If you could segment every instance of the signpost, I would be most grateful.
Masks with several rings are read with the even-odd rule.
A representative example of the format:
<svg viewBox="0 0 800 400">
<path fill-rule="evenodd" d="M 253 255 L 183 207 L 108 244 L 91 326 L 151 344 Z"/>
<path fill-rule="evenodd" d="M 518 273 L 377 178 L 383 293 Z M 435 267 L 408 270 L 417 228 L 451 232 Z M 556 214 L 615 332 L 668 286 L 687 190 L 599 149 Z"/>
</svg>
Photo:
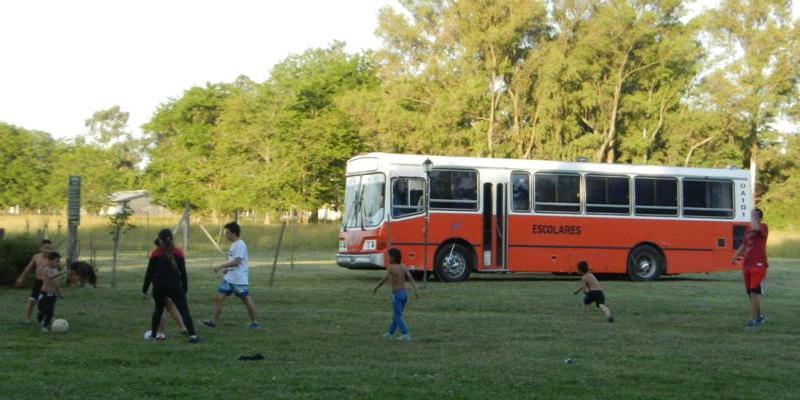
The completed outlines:
<svg viewBox="0 0 800 400">
<path fill-rule="evenodd" d="M 70 176 L 68 180 L 68 205 L 67 209 L 68 223 L 68 232 L 66 254 L 66 260 L 68 266 L 77 261 L 78 255 L 78 226 L 80 222 L 80 192 L 81 176 Z"/>
</svg>

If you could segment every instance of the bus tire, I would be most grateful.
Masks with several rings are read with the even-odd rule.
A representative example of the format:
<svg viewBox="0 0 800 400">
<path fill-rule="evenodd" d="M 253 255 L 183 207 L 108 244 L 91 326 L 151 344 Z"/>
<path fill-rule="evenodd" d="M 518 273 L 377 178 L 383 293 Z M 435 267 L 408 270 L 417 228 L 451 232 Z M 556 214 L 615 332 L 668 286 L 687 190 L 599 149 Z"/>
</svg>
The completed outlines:
<svg viewBox="0 0 800 400">
<path fill-rule="evenodd" d="M 630 279 L 634 281 L 653 281 L 658 279 L 665 269 L 665 261 L 663 256 L 658 249 L 650 245 L 639 245 L 630 252 L 627 263 L 627 272 Z"/>
<path fill-rule="evenodd" d="M 436 254 L 434 262 L 434 271 L 438 279 L 444 282 L 455 282 L 467 280 L 474 266 L 474 259 L 469 249 L 458 243 L 450 243 L 442 246 Z"/>
</svg>

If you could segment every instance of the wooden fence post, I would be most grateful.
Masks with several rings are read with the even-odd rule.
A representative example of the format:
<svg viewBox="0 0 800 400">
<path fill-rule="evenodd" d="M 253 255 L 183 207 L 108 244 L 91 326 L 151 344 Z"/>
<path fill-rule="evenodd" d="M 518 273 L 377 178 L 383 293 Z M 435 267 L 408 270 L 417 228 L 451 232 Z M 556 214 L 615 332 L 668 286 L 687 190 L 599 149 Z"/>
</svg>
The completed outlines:
<svg viewBox="0 0 800 400">
<path fill-rule="evenodd" d="M 272 269 L 270 276 L 269 285 L 271 287 L 273 286 L 274 278 L 276 270 L 276 267 L 281 247 L 282 240 L 284 233 L 286 225 L 286 221 L 283 221 L 276 250 L 273 264 Z"/>
</svg>

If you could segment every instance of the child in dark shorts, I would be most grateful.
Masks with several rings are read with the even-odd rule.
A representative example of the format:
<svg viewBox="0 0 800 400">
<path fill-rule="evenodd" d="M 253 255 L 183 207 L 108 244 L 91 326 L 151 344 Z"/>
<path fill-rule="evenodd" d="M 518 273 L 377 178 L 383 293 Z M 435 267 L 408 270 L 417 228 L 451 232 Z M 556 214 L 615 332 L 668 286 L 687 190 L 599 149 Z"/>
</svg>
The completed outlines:
<svg viewBox="0 0 800 400">
<path fill-rule="evenodd" d="M 51 252 L 46 257 L 49 264 L 43 271 L 43 283 L 37 304 L 39 309 L 37 320 L 40 325 L 43 332 L 49 332 L 53 318 L 56 300 L 58 298 L 63 298 L 59 289 L 57 279 L 67 271 L 59 272 L 59 266 L 61 257 L 59 253 L 55 252 Z"/>
<path fill-rule="evenodd" d="M 43 271 L 48 267 L 49 263 L 47 257 L 53 250 L 53 246 L 51 241 L 46 239 L 41 241 L 38 253 L 32 257 L 30 261 L 20 274 L 15 284 L 16 287 L 21 287 L 28 272 L 32 270 L 35 270 L 36 279 L 32 286 L 32 290 L 30 294 L 26 310 L 26 315 L 23 322 L 30 323 L 33 311 L 37 304 L 43 283 Z"/>
<path fill-rule="evenodd" d="M 582 309 L 585 313 L 586 306 L 593 302 L 596 304 L 597 308 L 601 310 L 609 323 L 613 322 L 614 320 L 610 310 L 605 304 L 605 300 L 603 292 L 598 280 L 596 278 L 589 270 L 588 262 L 580 261 L 577 266 L 578 271 L 581 275 L 581 285 L 574 291 L 574 295 L 582 291 L 585 293 L 582 305 Z"/>
</svg>

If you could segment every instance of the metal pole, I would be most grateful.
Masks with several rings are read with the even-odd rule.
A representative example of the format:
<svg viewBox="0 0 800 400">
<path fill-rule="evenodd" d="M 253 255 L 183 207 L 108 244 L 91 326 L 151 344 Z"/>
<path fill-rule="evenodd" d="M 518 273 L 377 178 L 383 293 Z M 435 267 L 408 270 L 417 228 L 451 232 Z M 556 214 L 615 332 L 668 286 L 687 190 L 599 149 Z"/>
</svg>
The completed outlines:
<svg viewBox="0 0 800 400">
<path fill-rule="evenodd" d="M 429 222 L 430 214 L 429 210 L 430 188 L 430 174 L 427 170 L 426 173 L 425 204 L 425 213 L 423 253 L 424 262 L 423 265 L 423 280 L 422 289 L 426 288 L 427 280 L 428 258 L 428 240 Z"/>
</svg>

